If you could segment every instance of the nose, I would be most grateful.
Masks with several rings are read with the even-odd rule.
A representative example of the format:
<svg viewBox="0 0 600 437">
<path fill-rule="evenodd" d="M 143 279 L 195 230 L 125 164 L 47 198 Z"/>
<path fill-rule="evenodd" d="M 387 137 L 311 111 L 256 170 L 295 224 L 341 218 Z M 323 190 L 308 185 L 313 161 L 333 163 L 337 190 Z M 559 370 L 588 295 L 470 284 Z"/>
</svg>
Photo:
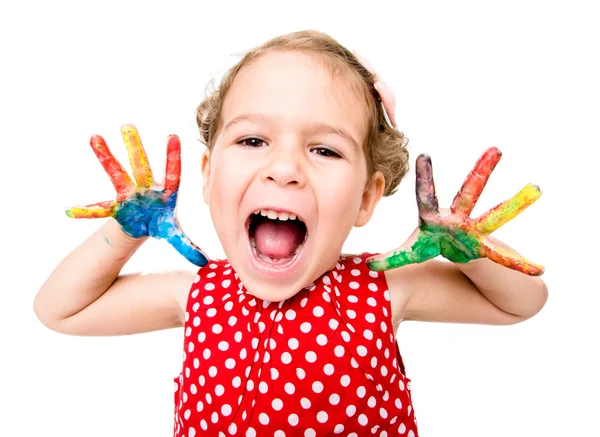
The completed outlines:
<svg viewBox="0 0 600 437">
<path fill-rule="evenodd" d="M 292 186 L 300 188 L 306 184 L 306 177 L 303 168 L 303 158 L 300 152 L 294 148 L 281 146 L 279 147 L 275 146 L 269 154 L 268 160 L 261 173 L 261 178 L 263 182 L 274 182 L 281 187 Z"/>
</svg>

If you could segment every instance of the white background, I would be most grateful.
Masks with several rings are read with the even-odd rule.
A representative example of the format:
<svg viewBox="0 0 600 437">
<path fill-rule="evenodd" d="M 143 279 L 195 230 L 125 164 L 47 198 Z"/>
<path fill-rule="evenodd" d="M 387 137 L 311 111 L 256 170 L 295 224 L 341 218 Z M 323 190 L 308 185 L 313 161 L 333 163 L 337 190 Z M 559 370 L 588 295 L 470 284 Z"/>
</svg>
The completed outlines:
<svg viewBox="0 0 600 437">
<path fill-rule="evenodd" d="M 411 170 L 395 195 L 382 201 L 370 225 L 352 232 L 344 251 L 387 251 L 402 243 L 418 223 L 414 192 L 414 160 L 421 151 L 431 154 L 439 203 L 447 207 L 476 160 L 488 146 L 498 146 L 504 153 L 474 212 L 475 216 L 511 196 L 529 182 L 538 184 L 545 194 L 521 215 L 493 234 L 545 268 L 550 300 L 539 315 L 523 323 L 508 327 L 407 323 L 399 329 L 399 342 L 413 386 L 414 403 L 422 436 L 477 436 L 598 435 L 599 348 L 597 259 L 598 227 L 591 209 L 596 207 L 600 111 L 599 16 L 591 1 L 419 2 L 282 2 L 272 5 L 260 2 L 68 2 L 4 2 L 0 8 L 0 165 L 3 188 L 0 297 L 0 435 L 103 436 L 167 436 L 172 434 L 172 379 L 181 371 L 182 330 L 109 338 L 68 337 L 47 330 L 36 318 L 31 307 L 36 292 L 58 262 L 101 224 L 97 221 L 75 221 L 64 216 L 64 207 L 114 199 L 114 190 L 87 143 L 93 133 L 103 134 L 116 156 L 129 168 L 118 128 L 127 121 L 137 124 L 157 178 L 162 178 L 167 134 L 176 133 L 183 139 L 183 170 L 178 213 L 185 231 L 213 257 L 223 256 L 205 204 L 201 200 L 199 163 L 202 149 L 193 114 L 209 81 L 235 62 L 235 55 L 280 34 L 308 28 L 323 30 L 370 59 L 398 97 L 397 123 L 410 139 Z M 149 241 L 133 258 L 124 271 L 193 268 L 164 242 Z"/>
</svg>

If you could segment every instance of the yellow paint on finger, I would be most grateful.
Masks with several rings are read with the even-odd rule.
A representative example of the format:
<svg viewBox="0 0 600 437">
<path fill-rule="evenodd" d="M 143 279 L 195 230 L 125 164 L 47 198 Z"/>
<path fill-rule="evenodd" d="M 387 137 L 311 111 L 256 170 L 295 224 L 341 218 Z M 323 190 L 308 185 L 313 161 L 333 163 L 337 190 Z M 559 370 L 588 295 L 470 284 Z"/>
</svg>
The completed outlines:
<svg viewBox="0 0 600 437">
<path fill-rule="evenodd" d="M 133 125 L 124 125 L 121 129 L 121 133 L 124 141 L 127 148 L 129 160 L 131 165 L 134 177 L 138 186 L 140 187 L 151 188 L 153 181 L 153 177 L 147 156 L 142 144 L 141 139 L 137 130 Z"/>
<path fill-rule="evenodd" d="M 525 209 L 541 196 L 541 189 L 536 185 L 532 184 L 528 184 L 512 198 L 498 205 L 487 212 L 478 219 L 474 224 L 475 228 L 480 232 L 484 234 L 489 234 L 503 225 L 521 213 Z"/>
</svg>

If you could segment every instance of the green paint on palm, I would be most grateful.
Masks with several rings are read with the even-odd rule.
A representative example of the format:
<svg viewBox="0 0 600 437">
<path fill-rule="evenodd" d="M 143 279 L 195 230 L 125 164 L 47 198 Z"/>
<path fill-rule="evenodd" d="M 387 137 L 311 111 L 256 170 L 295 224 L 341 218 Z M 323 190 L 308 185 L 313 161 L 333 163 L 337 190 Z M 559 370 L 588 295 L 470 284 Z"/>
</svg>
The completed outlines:
<svg viewBox="0 0 600 437">
<path fill-rule="evenodd" d="M 429 225 L 422 223 L 420 229 L 417 239 L 411 247 L 402 249 L 395 252 L 390 256 L 382 260 L 375 261 L 368 263 L 368 267 L 372 270 L 377 271 L 383 271 L 392 269 L 414 263 L 420 263 L 430 259 L 434 258 L 440 254 L 450 261 L 458 263 L 466 263 L 472 260 L 480 257 L 480 244 L 477 237 L 459 228 L 455 228 L 451 230 L 445 227 L 436 225 Z"/>
</svg>

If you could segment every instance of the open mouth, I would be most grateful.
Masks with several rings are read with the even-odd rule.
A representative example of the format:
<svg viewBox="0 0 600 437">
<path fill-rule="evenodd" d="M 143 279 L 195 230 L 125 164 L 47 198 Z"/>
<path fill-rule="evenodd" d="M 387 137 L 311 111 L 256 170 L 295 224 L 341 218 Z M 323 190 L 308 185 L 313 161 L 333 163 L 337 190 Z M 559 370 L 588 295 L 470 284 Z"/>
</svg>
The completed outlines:
<svg viewBox="0 0 600 437">
<path fill-rule="evenodd" d="M 256 211 L 248 217 L 246 224 L 250 245 L 254 256 L 263 263 L 273 266 L 281 267 L 292 263 L 301 252 L 308 237 L 307 227 L 302 220 L 293 213 L 263 209 Z"/>
</svg>

